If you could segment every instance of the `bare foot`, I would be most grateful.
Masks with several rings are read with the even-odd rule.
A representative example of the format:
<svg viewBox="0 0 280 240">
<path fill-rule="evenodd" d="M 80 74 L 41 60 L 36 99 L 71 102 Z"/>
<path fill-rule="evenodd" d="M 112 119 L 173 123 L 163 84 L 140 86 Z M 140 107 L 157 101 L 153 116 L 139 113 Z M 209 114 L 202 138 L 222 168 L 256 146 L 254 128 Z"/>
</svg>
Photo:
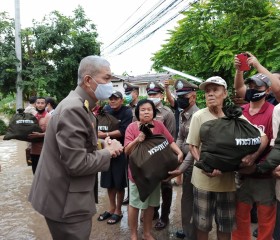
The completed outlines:
<svg viewBox="0 0 280 240">
<path fill-rule="evenodd" d="M 151 234 L 147 234 L 142 236 L 142 240 L 156 240 Z"/>
</svg>

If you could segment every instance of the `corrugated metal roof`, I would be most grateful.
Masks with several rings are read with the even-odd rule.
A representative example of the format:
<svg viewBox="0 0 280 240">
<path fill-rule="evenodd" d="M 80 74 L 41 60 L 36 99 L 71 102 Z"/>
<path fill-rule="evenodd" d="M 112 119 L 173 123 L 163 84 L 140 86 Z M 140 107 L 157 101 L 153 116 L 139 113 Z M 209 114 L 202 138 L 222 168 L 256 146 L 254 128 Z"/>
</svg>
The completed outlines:
<svg viewBox="0 0 280 240">
<path fill-rule="evenodd" d="M 172 78 L 175 74 L 169 73 L 158 73 L 154 74 L 148 74 L 133 76 L 127 76 L 117 75 L 113 75 L 112 81 L 127 81 L 133 83 L 145 83 L 153 81 L 162 81 L 167 80 Z"/>
</svg>

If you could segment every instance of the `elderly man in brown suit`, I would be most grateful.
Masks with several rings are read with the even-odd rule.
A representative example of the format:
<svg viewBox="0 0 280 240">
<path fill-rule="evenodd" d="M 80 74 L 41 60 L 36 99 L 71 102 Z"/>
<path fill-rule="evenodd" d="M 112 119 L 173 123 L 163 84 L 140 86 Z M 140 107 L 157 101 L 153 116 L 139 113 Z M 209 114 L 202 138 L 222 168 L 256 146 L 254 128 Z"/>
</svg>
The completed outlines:
<svg viewBox="0 0 280 240">
<path fill-rule="evenodd" d="M 45 217 L 47 223 L 53 238 L 58 240 L 65 239 L 69 240 L 76 239 L 84 240 L 89 238 L 92 225 L 92 217 L 96 212 L 94 191 L 94 187 L 96 174 L 100 171 L 106 171 L 109 167 L 111 158 L 120 154 L 123 150 L 122 145 L 116 140 L 111 140 L 108 136 L 104 141 L 104 148 L 101 150 L 97 150 L 97 143 L 96 120 L 91 111 L 98 100 L 102 100 L 111 96 L 113 89 L 111 81 L 111 72 L 109 62 L 102 58 L 97 56 L 88 56 L 81 60 L 78 72 L 78 85 L 75 90 L 70 92 L 68 96 L 59 104 L 48 125 L 43 148 L 32 185 L 29 200 L 34 208 Z"/>
</svg>

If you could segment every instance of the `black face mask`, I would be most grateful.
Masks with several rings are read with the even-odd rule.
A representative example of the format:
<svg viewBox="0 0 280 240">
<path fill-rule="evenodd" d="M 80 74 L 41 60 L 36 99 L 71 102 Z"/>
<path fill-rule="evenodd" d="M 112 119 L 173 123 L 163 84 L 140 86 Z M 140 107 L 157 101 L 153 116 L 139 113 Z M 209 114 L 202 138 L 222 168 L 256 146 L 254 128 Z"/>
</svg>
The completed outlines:
<svg viewBox="0 0 280 240">
<path fill-rule="evenodd" d="M 189 102 L 189 98 L 178 98 L 177 101 L 179 108 L 184 109 L 188 108 L 190 104 Z"/>
<path fill-rule="evenodd" d="M 46 110 L 44 109 L 40 110 L 36 108 L 36 111 L 40 114 L 41 114 Z"/>
<path fill-rule="evenodd" d="M 254 89 L 247 89 L 246 92 L 245 96 L 245 100 L 251 102 L 256 102 L 260 100 L 266 96 L 266 92 L 265 91 L 261 91 Z"/>
</svg>

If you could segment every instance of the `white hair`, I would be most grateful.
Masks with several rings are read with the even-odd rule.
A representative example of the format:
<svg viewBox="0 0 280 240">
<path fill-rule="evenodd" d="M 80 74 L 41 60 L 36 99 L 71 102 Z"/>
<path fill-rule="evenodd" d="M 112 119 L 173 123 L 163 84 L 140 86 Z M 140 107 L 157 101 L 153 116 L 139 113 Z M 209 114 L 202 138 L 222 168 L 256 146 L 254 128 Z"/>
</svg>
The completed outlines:
<svg viewBox="0 0 280 240">
<path fill-rule="evenodd" d="M 78 79 L 77 84 L 79 85 L 83 82 L 84 76 L 88 75 L 93 76 L 95 76 L 98 72 L 99 74 L 100 69 L 104 67 L 110 67 L 110 63 L 105 59 L 99 56 L 93 55 L 85 57 L 81 61 L 78 70 Z"/>
</svg>

